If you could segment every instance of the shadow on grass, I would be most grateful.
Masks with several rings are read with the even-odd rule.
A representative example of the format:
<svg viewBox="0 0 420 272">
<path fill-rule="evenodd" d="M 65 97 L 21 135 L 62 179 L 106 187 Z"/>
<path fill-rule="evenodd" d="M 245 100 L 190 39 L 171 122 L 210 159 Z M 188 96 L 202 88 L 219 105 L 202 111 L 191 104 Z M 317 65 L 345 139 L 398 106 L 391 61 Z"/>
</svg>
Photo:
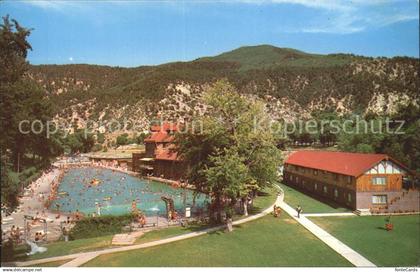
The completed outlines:
<svg viewBox="0 0 420 272">
<path fill-rule="evenodd" d="M 28 255 L 25 254 L 28 252 L 30 252 L 30 247 L 26 245 L 18 245 L 20 246 L 16 246 L 14 250 L 14 257 L 15 261 L 24 261 L 29 259 Z"/>
<path fill-rule="evenodd" d="M 296 187 L 291 184 L 286 184 L 282 182 L 279 183 L 283 185 L 283 189 L 284 190 L 286 195 L 288 190 L 295 191 L 296 191 L 303 194 L 328 206 L 331 208 L 336 209 L 343 209 L 350 210 L 349 208 L 339 204 L 325 197 L 317 195 L 312 192 L 299 187 Z M 288 187 L 286 188 L 284 188 L 284 187 Z"/>
<path fill-rule="evenodd" d="M 223 234 L 224 232 L 224 230 L 219 230 L 217 231 L 209 232 L 208 235 L 212 236 L 216 235 L 219 236 Z"/>
<path fill-rule="evenodd" d="M 257 196 L 269 196 L 270 194 L 270 193 L 259 191 L 258 193 L 257 191 Z"/>
<path fill-rule="evenodd" d="M 262 212 L 264 209 L 260 207 L 251 207 L 250 209 L 249 207 L 248 213 L 251 215 L 257 214 Z"/>
</svg>

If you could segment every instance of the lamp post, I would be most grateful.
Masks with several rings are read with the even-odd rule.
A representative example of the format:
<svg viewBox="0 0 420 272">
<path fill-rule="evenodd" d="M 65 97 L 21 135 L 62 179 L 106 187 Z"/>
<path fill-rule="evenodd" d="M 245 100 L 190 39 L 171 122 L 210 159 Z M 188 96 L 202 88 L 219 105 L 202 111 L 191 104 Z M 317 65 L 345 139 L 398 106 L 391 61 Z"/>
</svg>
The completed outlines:
<svg viewBox="0 0 420 272">
<path fill-rule="evenodd" d="M 156 225 L 158 228 L 158 219 L 159 221 L 158 217 L 160 209 L 156 206 L 156 207 L 151 208 L 150 210 L 156 212 Z"/>
</svg>

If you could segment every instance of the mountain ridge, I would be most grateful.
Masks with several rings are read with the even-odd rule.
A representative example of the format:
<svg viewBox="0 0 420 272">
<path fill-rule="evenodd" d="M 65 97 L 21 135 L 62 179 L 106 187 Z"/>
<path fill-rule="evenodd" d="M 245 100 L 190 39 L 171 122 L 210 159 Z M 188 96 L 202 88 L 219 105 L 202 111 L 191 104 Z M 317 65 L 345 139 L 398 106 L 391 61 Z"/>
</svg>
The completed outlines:
<svg viewBox="0 0 420 272">
<path fill-rule="evenodd" d="M 381 114 L 394 112 L 400 103 L 411 103 L 418 106 L 419 72 L 419 59 L 406 57 L 376 58 L 357 56 L 350 54 L 312 54 L 289 48 L 281 48 L 269 45 L 241 47 L 212 57 L 205 57 L 186 62 L 174 62 L 152 66 L 140 66 L 132 68 L 84 64 L 54 65 L 31 65 L 28 75 L 42 86 L 47 96 L 56 107 L 55 111 L 57 119 L 75 122 L 81 125 L 88 119 L 98 122 L 102 119 L 112 118 L 119 119 L 123 118 L 144 119 L 145 127 L 150 119 L 163 113 L 167 114 L 169 119 L 189 118 L 196 114 L 203 114 L 204 105 L 200 104 L 200 97 L 203 90 L 219 79 L 226 78 L 243 94 L 253 99 L 258 98 L 266 102 L 267 106 L 273 117 L 291 119 L 302 117 L 308 118 L 313 111 L 332 109 L 340 114 L 352 112 Z"/>
</svg>

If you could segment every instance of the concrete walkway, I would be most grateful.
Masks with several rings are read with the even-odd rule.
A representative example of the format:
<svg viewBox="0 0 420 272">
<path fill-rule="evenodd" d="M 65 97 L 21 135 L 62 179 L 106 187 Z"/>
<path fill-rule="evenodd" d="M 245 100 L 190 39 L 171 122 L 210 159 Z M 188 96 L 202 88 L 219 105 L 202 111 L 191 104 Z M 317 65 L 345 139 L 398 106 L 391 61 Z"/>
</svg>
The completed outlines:
<svg viewBox="0 0 420 272">
<path fill-rule="evenodd" d="M 295 209 L 294 209 L 284 202 L 283 201 L 280 205 L 281 208 L 291 216 L 298 222 L 318 238 L 351 263 L 357 267 L 376 267 L 374 264 L 358 253 L 340 241 L 324 230 L 318 226 L 301 214 L 300 218 L 297 217 L 297 213 Z"/>
<path fill-rule="evenodd" d="M 62 267 L 77 267 L 82 265 L 86 263 L 96 257 L 104 254 L 108 254 L 127 251 L 151 247 L 170 243 L 200 236 L 213 232 L 220 230 L 225 229 L 225 225 L 215 227 L 209 228 L 203 230 L 181 235 L 169 238 L 137 245 L 126 246 L 107 249 L 89 252 L 84 252 L 61 256 L 41 259 L 23 262 L 16 262 L 15 265 L 19 267 L 24 266 L 32 266 L 44 263 L 51 262 L 68 260 L 72 260 L 62 265 Z M 255 215 L 250 216 L 233 222 L 234 226 L 249 222 L 265 216 L 273 211 L 273 206 L 275 205 L 279 206 L 283 200 L 283 194 L 279 194 L 274 204 L 260 213 Z"/>
<path fill-rule="evenodd" d="M 61 267 L 76 267 L 93 259 L 100 255 L 99 254 L 95 252 L 89 252 L 85 254 L 84 255 L 70 261 L 60 266 Z"/>
<path fill-rule="evenodd" d="M 111 244 L 114 245 L 133 245 L 135 242 L 137 238 L 141 237 L 144 233 L 143 231 L 137 231 L 135 232 L 118 234 L 114 235 Z"/>
<path fill-rule="evenodd" d="M 357 215 L 351 212 L 347 212 L 345 213 L 302 213 L 301 216 L 308 217 L 327 217 L 344 216 L 355 216 Z"/>
</svg>

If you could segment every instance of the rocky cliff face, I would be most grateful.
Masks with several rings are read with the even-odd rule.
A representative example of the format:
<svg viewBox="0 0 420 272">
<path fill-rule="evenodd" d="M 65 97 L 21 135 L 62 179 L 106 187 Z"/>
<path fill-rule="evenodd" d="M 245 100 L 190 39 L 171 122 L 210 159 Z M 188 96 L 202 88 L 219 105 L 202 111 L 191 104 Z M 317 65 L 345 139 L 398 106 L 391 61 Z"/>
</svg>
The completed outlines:
<svg viewBox="0 0 420 272">
<path fill-rule="evenodd" d="M 44 88 L 46 94 L 56 106 L 56 120 L 69 124 L 76 124 L 80 127 L 88 125 L 95 130 L 102 130 L 116 120 L 136 124 L 135 130 L 147 130 L 150 121 L 158 116 L 172 120 L 187 120 L 193 116 L 206 114 L 206 106 L 202 101 L 202 92 L 218 79 L 227 78 L 242 94 L 250 99 L 260 99 L 264 101 L 267 110 L 273 118 L 291 120 L 298 118 L 309 118 L 312 112 L 331 109 L 340 114 L 355 112 L 363 114 L 392 114 L 402 105 L 411 105 L 419 108 L 419 60 L 411 58 L 367 58 L 348 55 L 314 55 L 296 51 L 290 58 L 291 51 L 267 46 L 233 50 L 216 57 L 200 59 L 191 62 L 175 63 L 149 67 L 125 68 L 88 65 L 52 65 L 32 66 L 28 75 Z M 260 50 L 269 56 L 259 59 L 247 59 L 246 55 Z"/>
</svg>

